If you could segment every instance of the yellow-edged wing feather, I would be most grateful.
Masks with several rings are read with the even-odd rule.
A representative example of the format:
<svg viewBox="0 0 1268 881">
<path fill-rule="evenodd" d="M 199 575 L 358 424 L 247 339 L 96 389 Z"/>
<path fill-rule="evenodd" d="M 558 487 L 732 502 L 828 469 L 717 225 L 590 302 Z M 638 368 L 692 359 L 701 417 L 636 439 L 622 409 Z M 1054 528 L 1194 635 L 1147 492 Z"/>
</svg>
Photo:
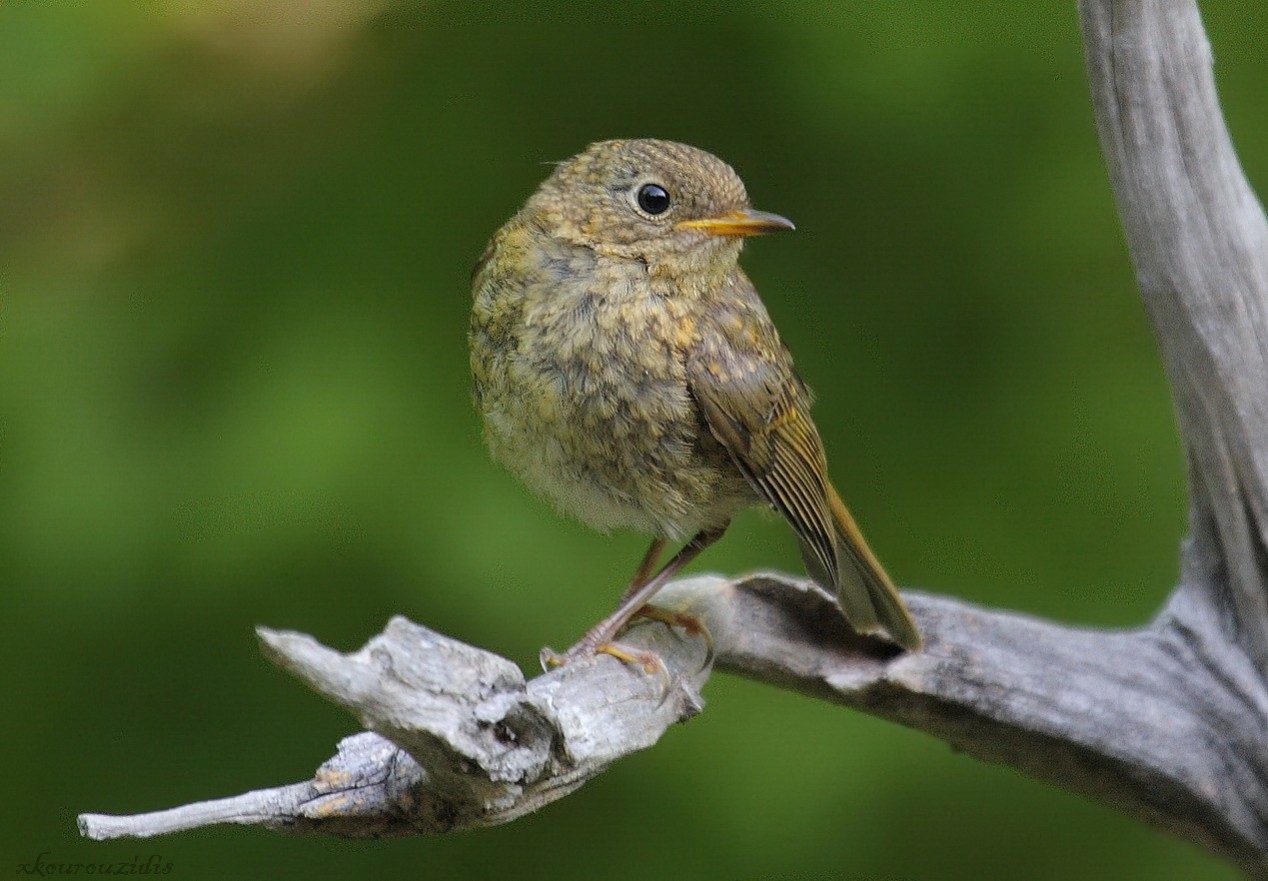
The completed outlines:
<svg viewBox="0 0 1268 881">
<path fill-rule="evenodd" d="M 687 359 L 688 383 L 706 424 L 759 495 L 786 518 L 797 535 L 809 575 L 837 593 L 843 613 L 852 626 L 862 634 L 883 631 L 898 644 L 913 651 L 920 647 L 920 635 L 894 586 L 829 481 L 822 442 L 810 415 L 810 394 L 793 369 L 791 356 L 780 340 L 751 283 L 737 269 L 723 295 L 700 311 L 697 343 Z"/>
</svg>

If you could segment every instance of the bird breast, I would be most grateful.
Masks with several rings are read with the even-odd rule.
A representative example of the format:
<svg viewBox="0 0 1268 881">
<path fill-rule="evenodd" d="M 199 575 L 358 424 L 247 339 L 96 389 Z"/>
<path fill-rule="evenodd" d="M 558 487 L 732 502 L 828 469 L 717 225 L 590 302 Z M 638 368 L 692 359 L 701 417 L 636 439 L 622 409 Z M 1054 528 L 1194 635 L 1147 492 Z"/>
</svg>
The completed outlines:
<svg viewBox="0 0 1268 881">
<path fill-rule="evenodd" d="M 698 339 L 692 299 L 666 295 L 640 261 L 600 259 L 567 246 L 539 246 L 515 256 L 520 265 L 512 272 L 489 265 L 477 276 L 472 332 L 473 368 L 486 437 L 493 457 L 560 509 L 597 529 L 629 528 L 678 540 L 706 526 L 722 525 L 750 493 L 724 451 L 704 426 L 687 386 L 685 358 Z"/>
</svg>

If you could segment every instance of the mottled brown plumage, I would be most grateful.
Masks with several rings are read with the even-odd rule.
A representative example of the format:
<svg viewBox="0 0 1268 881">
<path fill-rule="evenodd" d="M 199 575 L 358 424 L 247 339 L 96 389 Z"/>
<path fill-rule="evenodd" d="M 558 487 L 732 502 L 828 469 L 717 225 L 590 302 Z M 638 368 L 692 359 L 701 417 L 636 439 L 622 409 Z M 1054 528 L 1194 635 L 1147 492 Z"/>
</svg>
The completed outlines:
<svg viewBox="0 0 1268 881">
<path fill-rule="evenodd" d="M 837 593 L 847 620 L 862 633 L 882 632 L 907 649 L 919 648 L 919 635 L 901 600 L 829 481 L 822 443 L 810 416 L 810 397 L 753 286 L 737 264 L 744 237 L 792 227 L 784 218 L 751 210 L 743 183 L 730 167 L 712 155 L 681 143 L 644 139 L 600 142 L 559 166 L 519 212 L 494 236 L 473 275 L 474 302 L 470 336 L 475 394 L 492 456 L 563 511 L 600 530 L 632 528 L 657 538 L 618 610 L 562 657 L 609 647 L 614 636 L 671 575 L 719 536 L 739 509 L 763 501 L 787 517 L 798 537 L 810 575 Z M 665 540 L 690 540 L 655 577 L 650 576 Z"/>
</svg>

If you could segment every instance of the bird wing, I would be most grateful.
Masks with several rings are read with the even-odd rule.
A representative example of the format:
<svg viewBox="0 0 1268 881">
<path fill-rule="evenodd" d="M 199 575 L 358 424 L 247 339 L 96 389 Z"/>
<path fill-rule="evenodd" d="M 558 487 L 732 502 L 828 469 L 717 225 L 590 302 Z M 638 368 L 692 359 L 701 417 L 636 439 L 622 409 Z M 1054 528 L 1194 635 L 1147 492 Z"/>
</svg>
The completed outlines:
<svg viewBox="0 0 1268 881">
<path fill-rule="evenodd" d="M 712 435 L 721 443 L 755 491 L 787 519 L 798 538 L 810 577 L 837 593 L 843 614 L 855 629 L 865 634 L 883 630 L 898 644 L 915 651 L 921 644 L 920 634 L 895 588 L 828 479 L 826 460 L 821 440 L 810 415 L 811 395 L 794 370 L 790 353 L 785 349 L 751 283 L 736 269 L 720 296 L 701 310 L 696 341 L 686 360 L 689 388 Z"/>
<path fill-rule="evenodd" d="M 821 439 L 809 415 L 810 396 L 749 280 L 736 270 L 721 295 L 702 310 L 696 343 L 687 358 L 688 385 L 713 436 L 721 443 L 758 494 L 788 520 L 802 544 L 809 565 L 825 584 L 837 589 L 839 564 L 826 479 L 827 467 Z"/>
</svg>

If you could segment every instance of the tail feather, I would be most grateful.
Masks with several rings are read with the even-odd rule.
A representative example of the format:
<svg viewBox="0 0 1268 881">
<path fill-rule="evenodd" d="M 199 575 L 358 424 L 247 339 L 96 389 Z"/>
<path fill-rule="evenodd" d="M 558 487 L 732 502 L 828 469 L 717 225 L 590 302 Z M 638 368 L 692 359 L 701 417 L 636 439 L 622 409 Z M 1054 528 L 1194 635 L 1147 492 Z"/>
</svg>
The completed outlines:
<svg viewBox="0 0 1268 881">
<path fill-rule="evenodd" d="M 922 645 L 919 630 L 889 577 L 867 544 L 860 530 L 833 487 L 829 484 L 826 490 L 835 533 L 838 567 L 837 573 L 825 573 L 822 565 L 808 566 L 811 576 L 821 583 L 835 587 L 843 614 L 851 625 L 862 634 L 882 631 L 897 644 L 910 651 L 918 651 Z M 803 554 L 809 564 L 811 555 Z"/>
</svg>

